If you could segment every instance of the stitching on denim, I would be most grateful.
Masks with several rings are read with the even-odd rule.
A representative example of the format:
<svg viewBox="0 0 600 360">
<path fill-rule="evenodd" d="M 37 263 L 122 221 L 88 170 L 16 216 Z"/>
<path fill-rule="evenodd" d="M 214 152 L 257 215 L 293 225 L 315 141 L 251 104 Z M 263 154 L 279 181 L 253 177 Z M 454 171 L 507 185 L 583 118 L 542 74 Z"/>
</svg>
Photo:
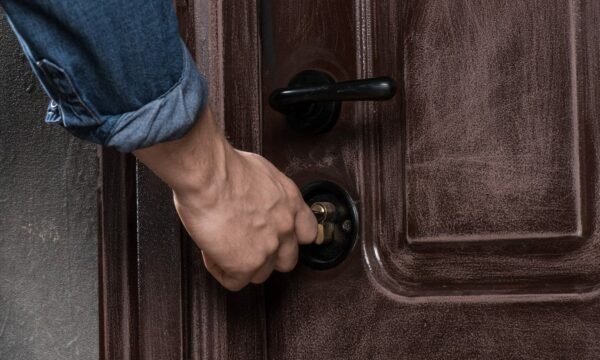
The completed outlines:
<svg viewBox="0 0 600 360">
<path fill-rule="evenodd" d="M 82 106 L 84 110 L 88 113 L 87 115 L 93 119 L 96 123 L 96 125 L 101 125 L 102 122 L 99 116 L 93 111 L 87 105 L 82 99 L 79 92 L 72 81 L 68 73 L 64 69 L 48 59 L 44 58 L 37 62 L 39 68 L 43 71 L 45 75 L 49 77 L 50 82 L 52 82 L 54 78 L 50 75 L 49 75 L 44 67 L 40 66 L 39 63 L 46 65 L 47 64 L 59 71 L 64 77 L 68 83 L 68 85 L 73 92 L 76 98 L 75 102 Z M 81 118 L 74 109 L 72 103 L 71 105 L 69 101 L 64 103 L 70 108 L 72 113 L 79 118 Z M 61 98 L 60 105 L 64 106 Z M 58 91 L 59 95 L 63 95 L 61 91 Z M 62 114 L 63 118 L 66 114 Z"/>
</svg>

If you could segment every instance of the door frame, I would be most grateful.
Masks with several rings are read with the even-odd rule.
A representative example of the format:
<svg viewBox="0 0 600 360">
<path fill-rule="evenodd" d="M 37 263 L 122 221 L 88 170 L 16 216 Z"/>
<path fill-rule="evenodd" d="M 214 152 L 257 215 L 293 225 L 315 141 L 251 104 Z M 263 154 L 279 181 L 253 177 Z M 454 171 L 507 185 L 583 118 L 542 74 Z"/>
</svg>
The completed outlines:
<svg viewBox="0 0 600 360">
<path fill-rule="evenodd" d="M 107 148 L 99 148 L 98 233 L 100 359 L 236 359 L 241 355 L 253 359 L 266 358 L 266 326 L 264 293 L 262 285 L 253 285 L 236 294 L 225 291 L 204 269 L 200 253 L 181 225 L 174 210 L 170 189 L 130 154 L 122 154 Z M 261 116 L 260 77 L 259 0 L 175 0 L 182 36 L 210 85 L 210 105 L 231 143 L 236 147 L 247 151 L 260 152 Z"/>
</svg>

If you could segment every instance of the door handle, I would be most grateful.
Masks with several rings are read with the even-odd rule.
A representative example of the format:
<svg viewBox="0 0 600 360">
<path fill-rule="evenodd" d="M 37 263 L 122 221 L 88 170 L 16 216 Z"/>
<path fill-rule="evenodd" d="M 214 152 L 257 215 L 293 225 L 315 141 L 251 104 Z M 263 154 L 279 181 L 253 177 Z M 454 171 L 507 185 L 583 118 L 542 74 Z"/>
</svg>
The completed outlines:
<svg viewBox="0 0 600 360">
<path fill-rule="evenodd" d="M 337 82 L 329 75 L 323 72 L 314 70 L 306 70 L 296 75 L 290 82 L 288 87 L 275 90 L 269 97 L 270 106 L 275 110 L 285 115 L 288 125 L 299 132 L 315 134 L 326 132 L 334 126 L 339 117 L 342 101 L 383 101 L 393 98 L 397 88 L 396 83 L 391 77 L 381 77 L 366 79 Z"/>
</svg>

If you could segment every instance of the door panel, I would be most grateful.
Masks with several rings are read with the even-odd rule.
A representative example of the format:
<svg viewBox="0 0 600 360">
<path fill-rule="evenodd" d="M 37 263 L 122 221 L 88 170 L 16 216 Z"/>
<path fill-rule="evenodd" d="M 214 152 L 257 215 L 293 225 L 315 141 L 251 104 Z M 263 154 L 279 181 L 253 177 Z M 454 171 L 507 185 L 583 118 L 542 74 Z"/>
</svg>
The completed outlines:
<svg viewBox="0 0 600 360">
<path fill-rule="evenodd" d="M 391 57 L 379 57 L 373 66 L 379 72 L 403 69 L 394 76 L 404 76 L 404 100 L 397 108 L 401 118 L 391 109 L 375 122 L 378 126 L 394 120 L 405 125 L 405 137 L 400 129 L 395 133 L 380 127 L 367 142 L 389 144 L 381 150 L 371 152 L 365 157 L 379 173 L 377 178 L 363 180 L 380 188 L 365 191 L 364 196 L 375 194 L 373 207 L 382 207 L 386 213 L 372 219 L 377 228 L 364 238 L 380 254 L 370 262 L 381 267 L 393 283 L 393 291 L 407 295 L 481 293 L 516 293 L 525 294 L 579 292 L 589 291 L 597 281 L 597 262 L 594 247 L 593 225 L 584 217 L 593 212 L 593 161 L 585 167 L 585 156 L 591 156 L 595 139 L 583 139 L 587 129 L 595 125 L 591 117 L 581 115 L 596 110 L 581 107 L 595 104 L 580 98 L 589 78 L 577 75 L 583 65 L 577 60 L 592 49 L 579 37 L 594 28 L 579 20 L 582 4 L 563 1 L 535 3 L 531 1 L 521 2 L 447 3 L 437 1 L 397 10 L 390 23 L 394 29 L 405 27 L 401 48 L 395 53 L 396 63 L 390 66 Z M 378 4 L 374 17 L 389 13 L 386 5 Z M 375 34 L 385 34 L 390 30 L 375 24 Z M 390 150 L 403 158 L 390 162 Z M 393 170 L 403 164 L 404 173 Z M 376 237 L 378 227 L 384 233 Z"/>
<path fill-rule="evenodd" d="M 458 3 L 435 2 L 428 4 L 414 0 L 409 5 L 412 17 L 406 25 L 404 47 L 406 148 L 405 155 L 406 168 L 405 189 L 407 240 L 414 243 L 513 240 L 581 237 L 582 232 L 579 139 L 579 115 L 577 111 L 577 79 L 576 75 L 577 17 L 569 1 Z M 402 154 L 401 146 L 396 146 L 394 153 Z"/>
<path fill-rule="evenodd" d="M 596 358 L 599 350 L 600 320 L 597 297 L 600 268 L 600 239 L 596 231 L 598 141 L 598 30 L 600 5 L 591 1 L 435 1 L 301 0 L 292 2 L 261 1 L 263 154 L 301 185 L 317 180 L 331 180 L 343 186 L 356 201 L 360 214 L 360 239 L 349 257 L 336 268 L 322 272 L 302 266 L 290 274 L 276 276 L 266 285 L 267 351 L 271 359 L 462 358 Z M 344 103 L 338 125 L 328 133 L 316 136 L 300 135 L 287 127 L 282 115 L 268 108 L 268 95 L 304 69 L 320 69 L 341 80 L 387 75 L 397 79 L 401 91 L 393 100 L 385 103 Z"/>
</svg>

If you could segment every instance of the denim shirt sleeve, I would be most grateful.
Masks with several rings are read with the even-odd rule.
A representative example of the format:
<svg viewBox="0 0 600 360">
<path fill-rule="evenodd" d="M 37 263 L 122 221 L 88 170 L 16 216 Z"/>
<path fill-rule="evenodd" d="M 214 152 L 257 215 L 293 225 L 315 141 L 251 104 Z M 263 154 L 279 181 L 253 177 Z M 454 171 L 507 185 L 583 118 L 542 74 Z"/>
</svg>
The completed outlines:
<svg viewBox="0 0 600 360">
<path fill-rule="evenodd" d="M 172 0 L 0 0 L 0 1 L 34 71 L 51 100 L 46 117 L 46 122 L 60 124 L 78 137 L 103 145 L 114 147 L 124 153 L 182 137 L 193 124 L 204 107 L 208 95 L 206 82 L 197 69 L 178 32 L 177 21 Z"/>
</svg>

